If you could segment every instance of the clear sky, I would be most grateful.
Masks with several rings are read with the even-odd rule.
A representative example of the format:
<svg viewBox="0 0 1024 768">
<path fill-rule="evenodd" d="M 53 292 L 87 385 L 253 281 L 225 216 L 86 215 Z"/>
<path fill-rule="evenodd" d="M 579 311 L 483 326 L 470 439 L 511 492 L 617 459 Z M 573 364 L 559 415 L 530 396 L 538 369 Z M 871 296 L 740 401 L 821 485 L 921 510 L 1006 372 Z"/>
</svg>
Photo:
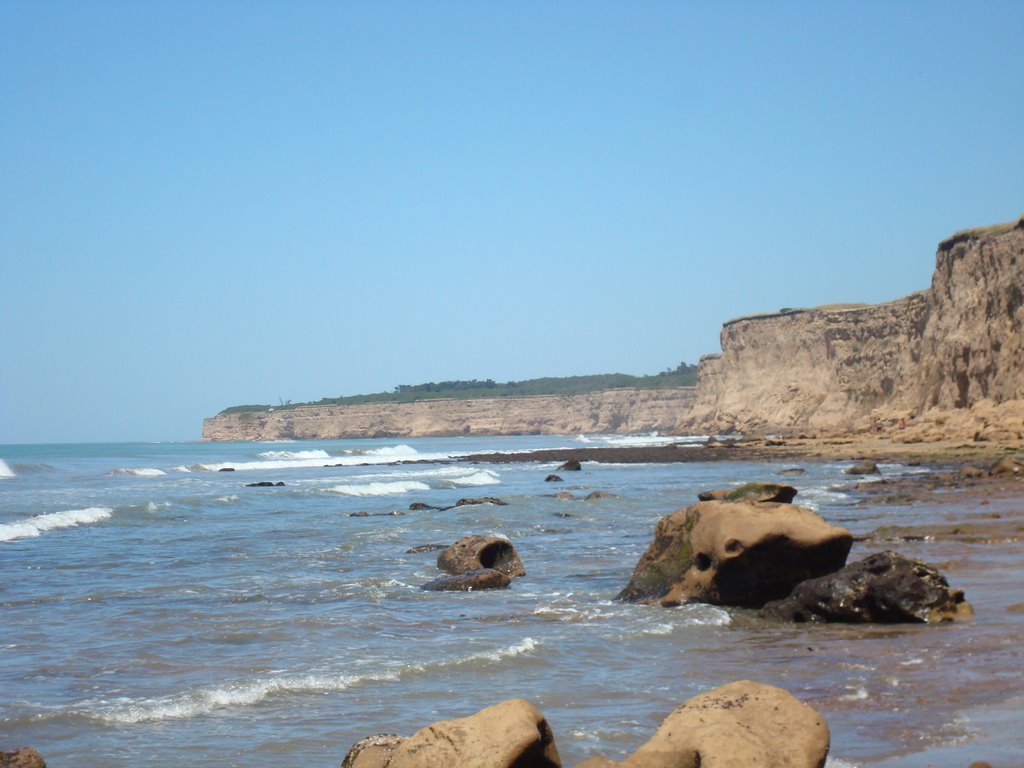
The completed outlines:
<svg viewBox="0 0 1024 768">
<path fill-rule="evenodd" d="M 232 404 L 311 400 L 456 378 L 519 379 L 604 372 L 653 373 L 717 350 L 721 323 L 738 315 L 825 303 L 889 301 L 929 285 L 937 242 L 958 229 L 1009 220 L 1024 212 L 1024 3 L 1020 2 L 375 2 L 70 2 L 0 0 L 0 442 L 197 439 L 203 419 Z"/>
</svg>

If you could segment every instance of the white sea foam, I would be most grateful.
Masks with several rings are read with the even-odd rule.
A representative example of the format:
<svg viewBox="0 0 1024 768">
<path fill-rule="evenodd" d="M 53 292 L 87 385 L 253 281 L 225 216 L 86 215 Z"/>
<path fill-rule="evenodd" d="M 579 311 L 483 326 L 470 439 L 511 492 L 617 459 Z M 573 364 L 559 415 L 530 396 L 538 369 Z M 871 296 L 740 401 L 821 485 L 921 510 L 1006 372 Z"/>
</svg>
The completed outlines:
<svg viewBox="0 0 1024 768">
<path fill-rule="evenodd" d="M 838 504 L 850 501 L 850 496 L 844 493 L 823 488 L 817 488 L 814 487 L 800 490 L 795 502 L 801 506 L 809 508 L 818 512 L 823 505 Z"/>
<path fill-rule="evenodd" d="M 178 466 L 173 469 L 178 472 L 191 473 L 192 469 L 190 467 L 183 465 Z"/>
<path fill-rule="evenodd" d="M 324 450 L 305 450 L 303 451 L 268 451 L 257 454 L 261 459 L 276 460 L 315 459 L 328 459 L 332 457 Z"/>
<path fill-rule="evenodd" d="M 74 712 L 108 722 L 135 723 L 187 719 L 207 714 L 220 709 L 255 705 L 278 693 L 323 693 L 338 692 L 367 683 L 397 681 L 406 673 L 481 661 L 499 661 L 531 652 L 539 646 L 538 642 L 528 637 L 518 643 L 499 649 L 478 652 L 459 659 L 438 661 L 393 668 L 375 673 L 362 675 L 340 674 L 317 674 L 263 677 L 201 688 L 171 696 L 141 700 L 124 699 L 113 702 L 97 702 L 98 706 L 75 707 Z"/>
<path fill-rule="evenodd" d="M 16 476 L 15 474 L 6 463 L 4 460 L 0 459 L 0 479 L 6 479 L 13 478 Z"/>
<path fill-rule="evenodd" d="M 468 475 L 450 477 L 450 482 L 459 486 L 479 486 L 499 484 L 501 483 L 500 477 L 497 473 L 490 470 L 481 470 Z"/>
<path fill-rule="evenodd" d="M 113 475 L 126 475 L 142 477 L 153 477 L 165 475 L 165 471 L 155 468 L 118 468 L 109 473 Z"/>
<path fill-rule="evenodd" d="M 254 461 L 225 462 L 193 465 L 191 469 L 203 471 L 218 471 L 222 469 L 234 469 L 240 471 L 267 470 L 331 466 L 352 466 L 372 464 L 388 464 L 407 460 L 438 461 L 452 458 L 459 454 L 439 453 L 421 454 L 407 445 L 390 446 L 359 453 L 347 453 L 331 456 L 322 451 L 278 452 L 266 452 L 266 454 L 276 453 L 296 455 L 306 453 L 319 455 L 300 458 L 279 458 Z"/>
<path fill-rule="evenodd" d="M 825 768 L 859 768 L 860 764 L 847 761 L 829 755 L 826 760 Z"/>
<path fill-rule="evenodd" d="M 632 447 L 663 446 L 673 444 L 701 444 L 707 440 L 707 436 L 662 436 L 657 431 L 646 434 L 620 435 L 607 434 L 597 435 L 589 435 L 581 434 L 575 438 L 576 442 L 617 447 Z"/>
<path fill-rule="evenodd" d="M 0 541 L 9 541 L 21 538 L 36 537 L 43 532 L 64 528 L 93 523 L 110 517 L 113 512 L 111 508 L 91 507 L 83 509 L 65 511 L 40 515 L 6 524 L 0 524 Z"/>
<path fill-rule="evenodd" d="M 394 495 L 417 491 L 425 491 L 430 490 L 430 486 L 419 481 L 408 480 L 404 481 L 359 483 L 337 485 L 324 489 L 328 492 L 361 497 Z"/>
</svg>

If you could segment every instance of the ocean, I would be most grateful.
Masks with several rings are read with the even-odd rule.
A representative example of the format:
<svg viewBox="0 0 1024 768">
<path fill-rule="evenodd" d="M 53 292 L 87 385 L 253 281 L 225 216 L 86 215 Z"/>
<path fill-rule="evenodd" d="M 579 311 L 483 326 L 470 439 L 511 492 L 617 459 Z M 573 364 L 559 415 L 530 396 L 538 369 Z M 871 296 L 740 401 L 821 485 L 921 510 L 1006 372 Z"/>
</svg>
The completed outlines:
<svg viewBox="0 0 1024 768">
<path fill-rule="evenodd" d="M 478 452 L 670 442 L 671 437 L 593 435 L 284 442 L 0 445 L 0 749 L 35 746 L 51 766 L 337 766 L 354 741 L 381 732 L 410 733 L 435 721 L 467 715 L 507 698 L 527 697 L 547 716 L 566 767 L 599 753 L 620 759 L 643 743 L 676 705 L 710 687 L 745 678 L 782 686 L 823 713 L 833 734 L 829 766 L 926 766 L 1011 757 L 1024 746 L 1016 732 L 1024 704 L 1019 645 L 1024 616 L 1018 609 L 1023 546 L 916 541 L 891 546 L 939 566 L 976 607 L 975 622 L 940 626 L 766 625 L 750 611 L 695 605 L 669 609 L 615 602 L 662 515 L 695 502 L 699 490 L 779 478 L 779 470 L 798 465 L 806 474 L 783 478 L 800 489 L 796 501 L 860 535 L 882 525 L 954 520 L 959 511 L 941 503 L 878 505 L 851 487 L 847 462 L 703 462 L 639 465 L 586 463 L 559 483 L 544 482 L 557 465 L 537 463 L 470 464 L 457 459 Z M 507 590 L 467 593 L 424 592 L 420 586 L 436 577 L 436 552 L 410 553 L 419 545 L 451 543 L 468 534 L 499 534 L 512 540 L 528 572 Z M 508 506 L 472 505 L 446 510 L 410 511 L 414 501 L 442 507 L 480 495 L 501 498 Z M 885 477 L 908 476 L 925 468 L 883 464 Z M 886 546 L 857 542 L 851 561 Z M 1018 502 L 994 499 L 985 509 L 994 515 Z M 614 495 L 585 501 L 592 490 Z M 263 480 L 284 486 L 246 487 Z"/>
</svg>

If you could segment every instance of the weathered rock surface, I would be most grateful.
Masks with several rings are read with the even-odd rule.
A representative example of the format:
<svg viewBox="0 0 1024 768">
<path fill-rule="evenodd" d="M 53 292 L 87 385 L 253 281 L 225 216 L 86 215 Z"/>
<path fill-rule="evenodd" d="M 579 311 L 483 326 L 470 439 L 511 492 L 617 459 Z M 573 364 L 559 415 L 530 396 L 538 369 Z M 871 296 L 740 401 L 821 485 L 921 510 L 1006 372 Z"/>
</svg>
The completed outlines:
<svg viewBox="0 0 1024 768">
<path fill-rule="evenodd" d="M 29 748 L 20 748 L 10 752 L 0 752 L 0 768 L 46 768 L 45 762 L 41 756 L 35 749 Z"/>
<path fill-rule="evenodd" d="M 1024 218 L 1010 224 L 959 233 L 939 245 L 931 286 L 927 290 L 881 305 L 835 305 L 809 309 L 787 310 L 728 321 L 721 331 L 721 353 L 701 358 L 695 403 L 676 430 L 712 430 L 875 429 L 880 421 L 892 438 L 913 441 L 936 439 L 933 431 L 915 423 L 933 408 L 938 433 L 962 439 L 1010 437 L 1024 433 L 1019 401 L 1013 413 L 996 412 L 1002 404 L 1024 398 Z M 983 418 L 949 419 L 986 403 Z"/>
<path fill-rule="evenodd" d="M 342 761 L 341 768 L 386 768 L 395 750 L 405 739 L 395 734 L 378 734 L 378 735 L 365 738 L 353 745 Z"/>
<path fill-rule="evenodd" d="M 507 574 L 492 568 L 479 568 L 455 574 L 451 574 L 439 577 L 423 585 L 421 589 L 429 591 L 474 591 L 507 588 L 511 582 L 511 577 Z"/>
<path fill-rule="evenodd" d="M 456 502 L 455 507 L 487 504 L 499 506 L 507 506 L 508 503 L 499 498 L 493 497 L 480 497 L 478 498 L 464 498 L 460 499 Z"/>
<path fill-rule="evenodd" d="M 823 768 L 831 741 L 825 720 L 813 709 L 782 689 L 746 680 L 725 685 L 688 700 L 667 717 L 651 739 L 623 761 L 616 762 L 603 757 L 591 758 L 577 768 L 811 768 Z"/>
<path fill-rule="evenodd" d="M 930 565 L 886 551 L 848 565 L 838 572 L 798 584 L 789 597 L 766 604 L 761 612 L 764 617 L 798 622 L 819 621 L 858 623 L 920 623 L 971 619 L 973 612 L 962 591 L 950 589 L 946 578 Z"/>
<path fill-rule="evenodd" d="M 736 488 L 705 491 L 698 493 L 698 499 L 702 501 L 719 500 L 725 501 L 764 502 L 791 503 L 797 494 L 797 489 L 792 486 L 774 483 L 755 482 L 742 485 Z"/>
<path fill-rule="evenodd" d="M 358 742 L 345 758 L 344 768 L 560 768 L 561 763 L 550 727 L 541 713 L 525 699 L 514 699 L 505 701 L 464 718 L 437 722 L 404 739 L 397 740 L 392 736 L 374 737 Z M 380 746 L 373 743 L 374 738 L 383 741 Z M 360 762 L 365 754 L 366 762 Z"/>
<path fill-rule="evenodd" d="M 570 459 L 558 467 L 559 471 L 581 471 L 582 467 L 580 461 L 575 459 Z"/>
<path fill-rule="evenodd" d="M 513 577 L 525 575 L 525 570 L 517 552 L 511 542 L 506 539 L 494 536 L 474 536 L 465 537 L 442 551 L 437 560 L 437 566 L 440 570 L 453 574 L 459 574 L 478 569 L 494 569 Z"/>
<path fill-rule="evenodd" d="M 380 403 L 340 406 L 306 406 L 294 408 L 222 414 L 203 420 L 203 440 L 247 440 L 536 434 L 627 433 L 660 431 L 671 434 L 693 400 L 693 388 L 687 388 L 649 390 L 625 388 L 572 396 L 505 397 L 484 399 L 443 399 L 404 403 Z"/>
<path fill-rule="evenodd" d="M 846 529 L 830 525 L 811 510 L 790 503 L 705 501 L 665 516 L 657 524 L 653 541 L 639 561 L 628 584 L 617 598 L 635 602 L 658 602 L 667 606 L 688 602 L 704 602 L 721 605 L 760 607 L 768 601 L 787 596 L 797 584 L 808 579 L 834 572 L 843 566 L 852 543 L 852 535 Z"/>
<path fill-rule="evenodd" d="M 989 471 L 989 475 L 994 477 L 1003 476 L 1024 476 L 1024 463 L 1019 458 L 1007 456 L 999 460 Z"/>
</svg>

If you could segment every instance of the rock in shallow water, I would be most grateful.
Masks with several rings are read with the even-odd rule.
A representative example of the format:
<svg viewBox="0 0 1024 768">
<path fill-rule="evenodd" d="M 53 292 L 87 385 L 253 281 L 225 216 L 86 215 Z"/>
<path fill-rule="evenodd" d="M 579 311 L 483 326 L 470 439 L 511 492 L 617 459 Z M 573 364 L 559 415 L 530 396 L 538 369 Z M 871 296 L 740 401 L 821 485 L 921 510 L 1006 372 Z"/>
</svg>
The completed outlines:
<svg viewBox="0 0 1024 768">
<path fill-rule="evenodd" d="M 422 586 L 421 589 L 429 591 L 474 591 L 507 588 L 511 582 L 511 577 L 497 570 L 489 568 L 481 568 L 458 574 L 451 574 L 442 576 Z"/>
<path fill-rule="evenodd" d="M 724 768 L 733 766 L 747 768 L 822 768 L 829 750 L 830 738 L 826 722 L 816 711 L 781 688 L 744 680 L 725 685 L 690 699 L 671 713 L 663 722 L 651 739 L 623 761 L 618 762 L 597 756 L 581 763 L 578 768 Z"/>
<path fill-rule="evenodd" d="M 846 529 L 829 524 L 811 510 L 790 504 L 705 501 L 663 517 L 656 526 L 654 539 L 638 563 L 630 581 L 616 598 L 633 602 L 658 602 L 667 606 L 696 602 L 761 608 L 768 601 L 786 597 L 799 582 L 836 571 L 843 566 L 852 543 L 852 536 Z"/>
<path fill-rule="evenodd" d="M 495 536 L 468 536 L 442 551 L 437 560 L 437 568 L 452 574 L 459 574 L 478 569 L 494 569 L 513 577 L 525 575 L 525 569 L 512 543 L 506 539 Z"/>
<path fill-rule="evenodd" d="M 767 603 L 761 611 L 763 617 L 800 622 L 811 621 L 857 623 L 928 623 L 970 619 L 974 612 L 961 590 L 953 590 L 940 572 L 926 563 L 906 558 L 892 551 L 885 551 L 848 565 L 838 572 L 800 583 L 787 598 Z"/>
<path fill-rule="evenodd" d="M 45 762 L 39 753 L 34 749 L 25 747 L 17 749 L 12 752 L 4 752 L 0 751 L 0 768 L 46 768 Z"/>
<path fill-rule="evenodd" d="M 698 497 L 700 501 L 718 500 L 727 501 L 791 503 L 797 494 L 797 489 L 788 485 L 774 483 L 754 482 L 745 484 L 733 489 L 718 489 L 699 493 Z"/>
<path fill-rule="evenodd" d="M 343 768 L 514 768 L 560 768 L 561 763 L 550 727 L 541 713 L 525 699 L 512 699 L 487 708 L 467 717 L 434 723 L 405 739 L 387 735 L 362 740 L 352 747 L 342 764 Z"/>
</svg>

